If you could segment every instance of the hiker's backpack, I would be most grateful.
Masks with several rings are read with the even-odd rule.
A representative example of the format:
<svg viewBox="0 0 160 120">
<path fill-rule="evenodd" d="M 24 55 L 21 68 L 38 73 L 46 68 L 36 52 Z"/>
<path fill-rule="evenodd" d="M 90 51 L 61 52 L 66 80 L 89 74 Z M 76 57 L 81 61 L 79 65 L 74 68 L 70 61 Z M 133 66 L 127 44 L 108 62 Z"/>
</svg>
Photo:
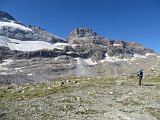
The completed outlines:
<svg viewBox="0 0 160 120">
<path fill-rule="evenodd" d="M 141 70 L 137 72 L 137 76 L 143 76 L 143 72 Z"/>
</svg>

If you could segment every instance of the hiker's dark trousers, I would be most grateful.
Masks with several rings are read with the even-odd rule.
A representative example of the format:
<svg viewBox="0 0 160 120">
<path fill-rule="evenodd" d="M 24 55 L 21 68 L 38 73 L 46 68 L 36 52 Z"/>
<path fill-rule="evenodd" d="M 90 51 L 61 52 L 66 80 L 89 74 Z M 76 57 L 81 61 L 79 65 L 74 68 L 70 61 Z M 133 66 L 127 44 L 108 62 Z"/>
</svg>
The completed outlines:
<svg viewBox="0 0 160 120">
<path fill-rule="evenodd" d="M 139 85 L 141 85 L 142 77 L 143 76 L 139 76 Z"/>
</svg>

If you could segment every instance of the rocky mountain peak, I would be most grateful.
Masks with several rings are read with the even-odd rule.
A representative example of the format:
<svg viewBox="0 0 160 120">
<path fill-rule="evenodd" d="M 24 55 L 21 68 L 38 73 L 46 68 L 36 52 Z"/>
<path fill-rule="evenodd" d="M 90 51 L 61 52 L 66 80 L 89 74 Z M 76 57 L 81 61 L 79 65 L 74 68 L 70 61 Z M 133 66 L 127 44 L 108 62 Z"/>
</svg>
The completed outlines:
<svg viewBox="0 0 160 120">
<path fill-rule="evenodd" d="M 87 43 L 85 42 L 89 43 L 93 43 L 93 40 L 101 39 L 100 38 L 97 32 L 94 31 L 90 29 L 86 28 L 78 28 L 74 30 L 70 33 L 69 39 L 69 43 L 72 44 L 76 44 Z"/>
<path fill-rule="evenodd" d="M 78 28 L 76 29 L 71 32 L 70 37 L 78 37 L 76 38 L 83 37 L 98 37 L 98 34 L 94 31 L 90 29 L 86 28 Z"/>
<path fill-rule="evenodd" d="M 0 21 L 7 21 L 5 22 L 10 21 L 16 21 L 16 19 L 9 14 L 5 12 L 1 11 L 0 12 Z"/>
</svg>

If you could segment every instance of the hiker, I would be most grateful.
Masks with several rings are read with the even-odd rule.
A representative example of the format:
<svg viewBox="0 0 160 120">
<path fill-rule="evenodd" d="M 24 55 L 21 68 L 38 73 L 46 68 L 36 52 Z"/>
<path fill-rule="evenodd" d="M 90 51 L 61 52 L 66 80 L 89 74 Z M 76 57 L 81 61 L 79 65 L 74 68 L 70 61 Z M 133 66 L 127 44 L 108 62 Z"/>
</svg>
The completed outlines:
<svg viewBox="0 0 160 120">
<path fill-rule="evenodd" d="M 143 70 L 138 70 L 137 75 L 137 76 L 139 79 L 139 85 L 141 85 L 141 83 L 143 76 Z"/>
</svg>

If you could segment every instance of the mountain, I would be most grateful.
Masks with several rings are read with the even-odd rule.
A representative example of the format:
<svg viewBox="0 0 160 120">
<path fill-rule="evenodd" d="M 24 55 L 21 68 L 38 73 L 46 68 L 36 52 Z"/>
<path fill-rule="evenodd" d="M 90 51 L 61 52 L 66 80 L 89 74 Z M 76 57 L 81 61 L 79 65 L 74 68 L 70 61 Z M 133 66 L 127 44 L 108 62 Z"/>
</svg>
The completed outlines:
<svg viewBox="0 0 160 120">
<path fill-rule="evenodd" d="M 61 38 L 38 27 L 23 24 L 7 13 L 0 11 L 0 70 L 0 83 L 6 84 L 14 83 L 18 84 L 22 84 L 36 82 L 41 82 L 62 76 L 113 76 L 132 75 L 137 69 L 141 68 L 146 70 L 148 75 L 150 74 L 150 70 L 159 63 L 160 58 L 152 49 L 146 48 L 138 43 L 121 40 L 114 40 L 107 38 L 99 36 L 97 32 L 87 28 L 77 28 L 72 31 L 69 36 L 67 41 Z"/>
<path fill-rule="evenodd" d="M 30 26 L 31 25 L 26 25 L 18 21 L 13 17 L 7 13 L 0 11 L 0 36 L 4 36 L 8 38 L 21 40 L 24 41 L 44 41 L 52 43 L 61 42 L 67 42 L 62 38 L 61 38 L 38 27 Z"/>
<path fill-rule="evenodd" d="M 98 57 L 100 57 L 105 56 L 106 52 L 109 56 L 116 56 L 122 59 L 122 58 L 126 58 L 133 57 L 134 54 L 146 55 L 144 54 L 148 53 L 153 53 L 155 52 L 151 49 L 145 48 L 139 44 L 137 43 L 124 41 L 122 40 L 112 40 L 107 38 L 101 37 L 94 31 L 90 29 L 84 28 L 78 28 L 74 30 L 73 30 L 70 35 L 69 38 L 69 43 L 73 45 L 74 46 L 78 46 L 79 51 L 83 51 L 86 53 L 91 54 L 89 55 L 94 54 Z M 97 52 L 101 54 L 96 55 Z M 77 51 L 77 48 L 76 49 Z"/>
<path fill-rule="evenodd" d="M 138 54 L 143 55 L 147 53 L 153 53 L 154 51 L 150 49 L 144 47 L 137 43 L 122 41 L 111 40 L 107 38 L 101 37 L 94 31 L 90 29 L 84 28 L 78 28 L 74 30 L 73 30 L 70 34 L 68 42 L 70 44 L 62 44 L 59 46 L 68 46 L 66 47 L 65 48 L 65 52 L 70 52 L 71 57 L 77 57 L 88 58 L 94 56 L 101 57 L 97 59 L 102 59 L 104 58 L 106 53 L 110 56 L 117 56 L 120 58 L 126 58 L 131 57 L 135 54 Z M 57 47 L 52 44 L 56 43 L 66 43 L 67 41 L 40 28 L 31 26 L 30 25 L 26 25 L 18 21 L 13 17 L 7 13 L 0 11 L 0 42 L 1 46 L 6 47 L 7 47 L 12 50 L 27 52 L 32 51 L 36 51 L 44 49 L 47 49 L 53 51 L 51 50 Z"/>
<path fill-rule="evenodd" d="M 1 49 L 0 56 L 1 54 L 0 59 L 4 59 L 9 58 L 14 56 L 14 53 L 19 53 L 31 51 L 35 51 L 45 49 L 50 49 L 57 48 L 58 44 L 54 44 L 57 43 L 62 43 L 62 45 L 65 45 L 66 41 L 64 39 L 57 36 L 42 29 L 41 28 L 28 25 L 26 25 L 18 21 L 13 17 L 7 13 L 5 12 L 0 11 L 0 51 Z M 16 51 L 18 52 L 15 52 Z"/>
</svg>

